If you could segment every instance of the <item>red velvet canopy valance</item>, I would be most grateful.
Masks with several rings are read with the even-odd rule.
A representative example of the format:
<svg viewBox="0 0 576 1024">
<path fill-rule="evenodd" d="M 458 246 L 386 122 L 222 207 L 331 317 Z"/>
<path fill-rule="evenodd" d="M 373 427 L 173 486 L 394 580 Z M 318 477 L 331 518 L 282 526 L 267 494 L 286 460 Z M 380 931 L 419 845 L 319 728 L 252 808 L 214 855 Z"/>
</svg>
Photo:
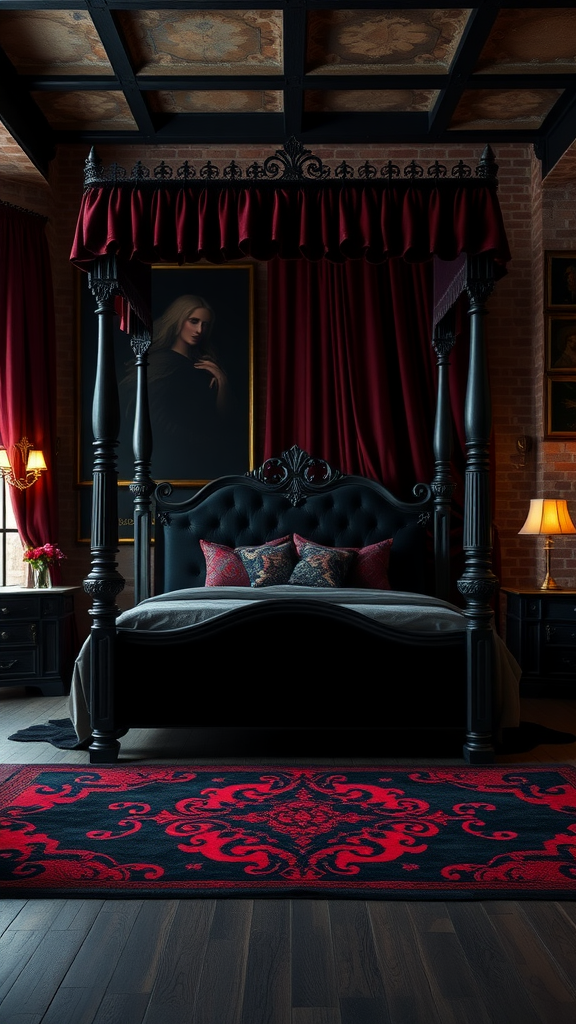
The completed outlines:
<svg viewBox="0 0 576 1024">
<path fill-rule="evenodd" d="M 87 270 L 95 258 L 111 254 L 123 261 L 186 263 L 194 263 L 203 258 L 214 264 L 250 257 L 264 262 L 274 258 L 342 261 L 361 258 L 376 264 L 400 256 L 411 262 L 426 261 L 434 255 L 448 262 L 463 253 L 490 255 L 501 268 L 511 259 L 495 186 L 477 179 L 470 181 L 379 182 L 280 184 L 189 183 L 184 185 L 154 183 L 105 185 L 87 189 L 82 200 L 71 256 L 72 262 Z"/>
</svg>

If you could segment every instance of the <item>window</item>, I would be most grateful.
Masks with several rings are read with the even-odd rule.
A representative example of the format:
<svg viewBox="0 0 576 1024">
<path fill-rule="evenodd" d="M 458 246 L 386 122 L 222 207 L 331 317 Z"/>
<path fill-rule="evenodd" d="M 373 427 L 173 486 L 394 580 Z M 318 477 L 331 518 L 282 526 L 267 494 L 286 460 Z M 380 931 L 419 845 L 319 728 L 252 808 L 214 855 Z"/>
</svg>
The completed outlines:
<svg viewBox="0 0 576 1024">
<path fill-rule="evenodd" d="M 27 568 L 22 561 L 22 544 L 18 532 L 8 485 L 0 473 L 0 586 L 25 586 L 27 582 Z"/>
</svg>

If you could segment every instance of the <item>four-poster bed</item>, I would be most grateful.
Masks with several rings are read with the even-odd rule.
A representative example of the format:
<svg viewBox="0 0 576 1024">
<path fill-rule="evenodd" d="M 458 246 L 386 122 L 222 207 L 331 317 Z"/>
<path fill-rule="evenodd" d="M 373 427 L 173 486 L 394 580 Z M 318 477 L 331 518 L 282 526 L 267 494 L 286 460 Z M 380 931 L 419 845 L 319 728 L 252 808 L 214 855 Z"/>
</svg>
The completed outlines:
<svg viewBox="0 0 576 1024">
<path fill-rule="evenodd" d="M 71 259 L 88 272 L 99 324 L 98 358 L 93 407 L 94 455 L 92 569 L 83 586 L 93 599 L 91 636 L 83 655 L 83 684 L 90 709 L 91 761 L 116 760 L 120 735 L 133 725 L 357 725 L 376 724 L 392 731 L 462 730 L 465 760 L 481 763 L 493 759 L 495 732 L 513 716 L 515 676 L 503 680 L 509 667 L 493 627 L 492 600 L 498 583 L 492 571 L 489 453 L 491 410 L 483 324 L 486 300 L 510 257 L 496 193 L 496 167 L 488 147 L 474 174 L 461 162 L 451 172 L 436 161 L 426 176 L 414 162 L 403 173 L 391 162 L 380 171 L 365 162 L 356 178 L 346 163 L 333 172 L 293 140 L 262 164 L 252 164 L 244 175 L 233 161 L 221 175 L 210 161 L 199 174 L 186 161 L 175 179 L 164 163 L 151 175 L 138 163 L 129 177 L 116 166 L 105 172 L 92 152 L 86 168 L 86 186 Z M 373 481 L 334 472 L 321 457 L 290 448 L 251 477 L 221 478 L 184 503 L 173 502 L 169 487 L 155 488 L 149 472 L 153 441 L 146 393 L 146 359 L 151 327 L 147 274 L 151 263 L 268 259 L 289 259 L 436 261 L 433 347 L 438 359 L 438 403 L 434 435 L 435 475 L 429 486 L 415 487 L 415 501 L 401 502 Z M 117 569 L 118 532 L 116 454 L 119 413 L 112 326 L 119 300 L 124 326 L 132 332 L 137 376 L 134 495 L 135 609 L 117 619 L 116 598 L 125 584 Z M 450 507 L 452 494 L 448 360 L 455 338 L 452 310 L 462 290 L 469 296 L 470 351 L 465 413 L 466 453 L 464 520 L 464 570 L 457 584 L 466 609 L 449 606 Z M 246 548 L 265 546 L 266 564 L 280 565 L 283 547 L 291 561 L 286 574 L 232 595 L 206 585 L 209 603 L 243 596 L 241 606 L 219 605 L 220 614 L 196 624 L 188 588 L 205 590 L 207 546 L 223 546 L 246 565 Z M 367 550 L 390 541 L 390 575 L 376 587 L 350 585 L 350 575 L 341 574 L 342 591 L 294 587 L 292 574 L 302 562 L 303 541 L 308 541 L 321 561 L 362 558 Z M 274 714 L 240 690 L 241 665 L 253 675 L 276 674 L 287 703 L 295 681 L 306 690 L 306 707 Z M 352 707 L 331 697 L 325 687 L 352 677 L 360 659 L 378 690 Z M 414 597 L 426 589 L 420 570 L 426 560 L 422 525 L 430 516 L 434 527 L 435 599 Z M 397 620 L 381 622 L 365 611 L 385 585 Z M 150 556 L 153 504 L 157 524 L 153 589 Z M 296 667 L 286 664 L 286 651 L 296 644 L 301 652 Z M 435 608 L 436 624 L 423 625 L 422 607 Z M 402 617 L 400 606 L 417 606 L 417 620 Z"/>
</svg>

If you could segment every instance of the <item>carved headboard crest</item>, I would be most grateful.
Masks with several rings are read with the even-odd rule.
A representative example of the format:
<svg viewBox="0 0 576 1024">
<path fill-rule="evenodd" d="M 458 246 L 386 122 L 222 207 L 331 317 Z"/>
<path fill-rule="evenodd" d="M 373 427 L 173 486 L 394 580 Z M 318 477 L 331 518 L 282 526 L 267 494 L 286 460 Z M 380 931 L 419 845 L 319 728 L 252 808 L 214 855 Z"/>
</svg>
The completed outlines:
<svg viewBox="0 0 576 1024">
<path fill-rule="evenodd" d="M 245 474 L 267 485 L 271 491 L 279 491 L 285 494 L 292 505 L 296 506 L 304 501 L 307 495 L 316 493 L 344 476 L 342 472 L 331 467 L 325 460 L 311 456 L 296 445 L 282 452 L 281 456 L 268 459 L 258 468 Z"/>
</svg>

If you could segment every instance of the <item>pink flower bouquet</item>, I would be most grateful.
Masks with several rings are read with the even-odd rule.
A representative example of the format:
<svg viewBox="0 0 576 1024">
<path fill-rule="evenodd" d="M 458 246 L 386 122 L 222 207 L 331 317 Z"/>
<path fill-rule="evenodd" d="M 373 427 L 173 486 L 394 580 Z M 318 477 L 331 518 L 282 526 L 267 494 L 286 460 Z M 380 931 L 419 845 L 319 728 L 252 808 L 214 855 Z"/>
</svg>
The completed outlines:
<svg viewBox="0 0 576 1024">
<path fill-rule="evenodd" d="M 61 561 L 66 557 L 55 544 L 47 543 L 36 548 L 30 547 L 25 550 L 23 554 L 23 560 L 36 570 L 58 564 Z"/>
</svg>

